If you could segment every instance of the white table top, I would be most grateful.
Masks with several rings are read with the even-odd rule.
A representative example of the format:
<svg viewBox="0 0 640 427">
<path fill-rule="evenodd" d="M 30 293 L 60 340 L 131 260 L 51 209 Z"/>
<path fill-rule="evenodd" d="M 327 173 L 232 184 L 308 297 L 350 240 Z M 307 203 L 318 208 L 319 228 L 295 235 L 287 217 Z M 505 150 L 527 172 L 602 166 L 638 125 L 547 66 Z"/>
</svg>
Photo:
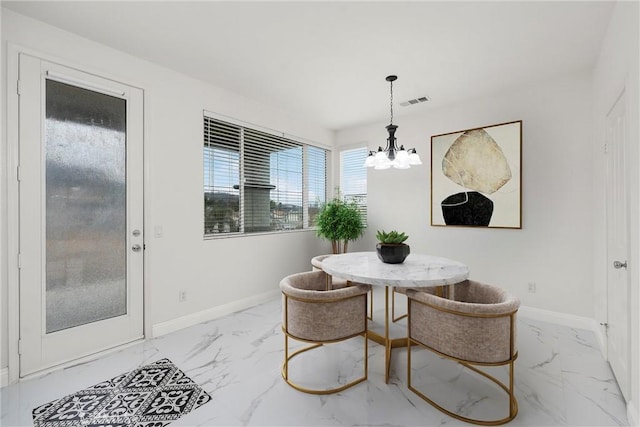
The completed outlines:
<svg viewBox="0 0 640 427">
<path fill-rule="evenodd" d="M 356 282 L 381 286 L 414 287 L 426 287 L 456 284 L 468 278 L 469 270 L 467 266 L 460 262 L 441 257 L 421 254 L 410 254 L 402 264 L 386 264 L 379 260 L 376 252 L 356 252 L 344 254 L 333 255 L 323 260 L 322 265 L 324 271 L 333 276 Z"/>
</svg>

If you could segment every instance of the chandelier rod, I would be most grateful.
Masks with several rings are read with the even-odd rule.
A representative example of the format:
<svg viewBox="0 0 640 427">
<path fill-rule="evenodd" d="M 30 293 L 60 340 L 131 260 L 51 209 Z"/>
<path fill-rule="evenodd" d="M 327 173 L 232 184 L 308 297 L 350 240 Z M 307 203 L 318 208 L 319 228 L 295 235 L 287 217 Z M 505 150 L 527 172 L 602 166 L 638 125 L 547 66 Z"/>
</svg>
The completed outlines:
<svg viewBox="0 0 640 427">
<path fill-rule="evenodd" d="M 396 79 L 397 81 L 397 76 L 393 75 L 391 75 L 386 77 L 386 80 L 390 82 L 390 124 L 393 124 L 393 83 Z"/>
</svg>

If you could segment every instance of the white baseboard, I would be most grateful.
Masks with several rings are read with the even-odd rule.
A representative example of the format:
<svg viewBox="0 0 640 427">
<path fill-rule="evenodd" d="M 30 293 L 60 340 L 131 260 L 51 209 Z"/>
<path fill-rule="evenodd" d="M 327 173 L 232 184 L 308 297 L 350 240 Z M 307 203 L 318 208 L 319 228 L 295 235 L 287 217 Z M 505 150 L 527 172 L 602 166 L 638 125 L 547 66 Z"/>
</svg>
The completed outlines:
<svg viewBox="0 0 640 427">
<path fill-rule="evenodd" d="M 0 369 L 0 388 L 3 387 L 7 386 L 9 382 L 8 379 L 8 368 L 4 368 Z"/>
<path fill-rule="evenodd" d="M 573 328 L 591 330 L 598 329 L 596 319 L 547 310 L 528 306 L 519 306 L 518 315 L 535 320 L 543 321 Z"/>
<path fill-rule="evenodd" d="M 276 289 L 267 292 L 232 302 L 209 309 L 194 313 L 164 322 L 156 324 L 152 326 L 152 337 L 157 337 L 163 335 L 188 327 L 240 311 L 271 300 L 277 297 L 280 293 L 280 289 Z"/>
<path fill-rule="evenodd" d="M 638 411 L 638 409 L 634 403 L 634 401 L 629 401 L 627 404 L 627 415 L 629 426 L 639 426 L 640 424 L 640 414 Z"/>
<path fill-rule="evenodd" d="M 543 321 L 573 328 L 593 331 L 596 336 L 601 352 L 606 360 L 606 342 L 603 330 L 595 319 L 547 310 L 526 306 L 520 306 L 517 315 L 535 320 Z"/>
</svg>

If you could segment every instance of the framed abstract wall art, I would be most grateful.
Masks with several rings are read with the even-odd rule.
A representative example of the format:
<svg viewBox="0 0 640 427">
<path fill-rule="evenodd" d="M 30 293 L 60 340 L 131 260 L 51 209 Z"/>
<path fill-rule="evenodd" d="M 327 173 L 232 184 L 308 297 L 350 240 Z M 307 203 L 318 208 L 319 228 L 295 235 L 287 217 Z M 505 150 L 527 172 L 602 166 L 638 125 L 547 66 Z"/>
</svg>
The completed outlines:
<svg viewBox="0 0 640 427">
<path fill-rule="evenodd" d="M 455 226 L 522 229 L 522 212 L 521 208 L 522 196 L 521 180 L 522 154 L 522 120 L 494 125 L 431 136 L 431 226 Z"/>
</svg>

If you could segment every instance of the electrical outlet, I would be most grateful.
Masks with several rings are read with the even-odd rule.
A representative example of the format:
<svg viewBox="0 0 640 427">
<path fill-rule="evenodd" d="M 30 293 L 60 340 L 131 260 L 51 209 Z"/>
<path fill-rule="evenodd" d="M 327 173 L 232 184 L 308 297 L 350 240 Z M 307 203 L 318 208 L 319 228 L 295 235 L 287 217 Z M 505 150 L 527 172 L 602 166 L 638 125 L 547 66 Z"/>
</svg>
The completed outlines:
<svg viewBox="0 0 640 427">
<path fill-rule="evenodd" d="M 185 290 L 181 290 L 179 293 L 179 302 L 185 302 L 187 298 L 187 292 Z"/>
<path fill-rule="evenodd" d="M 534 282 L 529 282 L 528 285 L 528 291 L 531 293 L 536 293 L 536 283 Z"/>
</svg>

